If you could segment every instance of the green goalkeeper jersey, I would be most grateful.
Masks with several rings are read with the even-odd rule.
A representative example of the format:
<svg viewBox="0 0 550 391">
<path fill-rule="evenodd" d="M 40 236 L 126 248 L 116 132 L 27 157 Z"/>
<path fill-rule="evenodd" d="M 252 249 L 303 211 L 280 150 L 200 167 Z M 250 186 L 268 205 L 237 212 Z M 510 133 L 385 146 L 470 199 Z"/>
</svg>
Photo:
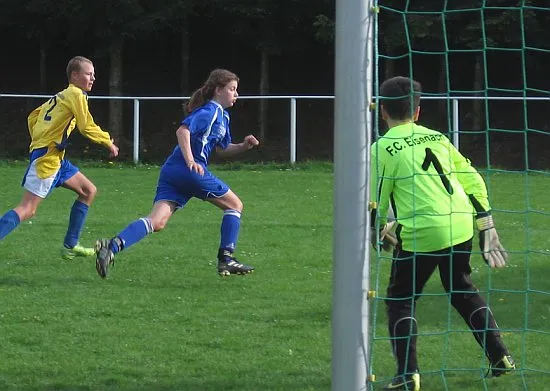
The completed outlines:
<svg viewBox="0 0 550 391">
<path fill-rule="evenodd" d="M 430 252 L 444 249 L 469 240 L 473 235 L 473 213 L 490 210 L 486 187 L 482 177 L 466 158 L 451 144 L 448 138 L 441 133 L 410 122 L 393 127 L 383 136 L 371 146 L 371 201 L 376 202 L 377 214 L 377 224 L 381 225 L 387 222 L 388 209 L 391 203 L 398 224 L 397 233 L 403 250 L 414 252 Z"/>
</svg>

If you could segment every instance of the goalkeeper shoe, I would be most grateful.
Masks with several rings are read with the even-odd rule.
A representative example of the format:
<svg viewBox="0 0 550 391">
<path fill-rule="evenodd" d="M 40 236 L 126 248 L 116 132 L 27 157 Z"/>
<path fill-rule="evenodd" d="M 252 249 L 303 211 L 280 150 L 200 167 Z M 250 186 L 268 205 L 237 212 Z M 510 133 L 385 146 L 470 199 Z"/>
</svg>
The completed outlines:
<svg viewBox="0 0 550 391">
<path fill-rule="evenodd" d="M 95 253 L 94 249 L 81 246 L 77 243 L 73 248 L 69 248 L 63 247 L 61 250 L 61 255 L 63 259 L 67 260 L 71 260 L 75 258 L 76 257 L 86 257 L 93 256 Z"/>
<path fill-rule="evenodd" d="M 98 239 L 95 244 L 96 260 L 96 269 L 98 273 L 102 278 L 106 278 L 108 273 L 108 269 L 110 265 L 114 265 L 114 255 L 113 251 L 109 248 L 110 240 L 108 239 Z"/>
<path fill-rule="evenodd" d="M 507 374 L 512 371 L 516 369 L 515 360 L 509 355 L 505 355 L 499 360 L 495 363 L 491 363 L 490 371 L 493 377 L 498 377 Z"/>
<path fill-rule="evenodd" d="M 387 390 L 395 390 L 416 391 L 420 391 L 420 373 L 412 373 L 414 374 L 400 375 L 396 375 L 389 384 L 388 384 L 382 389 Z"/>
<path fill-rule="evenodd" d="M 251 273 L 254 271 L 254 267 L 240 263 L 233 255 L 230 251 L 223 251 L 218 257 L 218 274 L 221 276 L 228 276 L 232 274 L 243 275 Z"/>
</svg>

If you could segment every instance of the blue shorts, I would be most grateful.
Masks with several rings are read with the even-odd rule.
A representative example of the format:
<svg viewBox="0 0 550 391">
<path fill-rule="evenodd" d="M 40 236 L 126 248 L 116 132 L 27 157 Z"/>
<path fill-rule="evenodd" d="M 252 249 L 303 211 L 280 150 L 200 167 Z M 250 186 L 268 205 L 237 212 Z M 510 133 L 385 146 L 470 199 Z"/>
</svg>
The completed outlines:
<svg viewBox="0 0 550 391">
<path fill-rule="evenodd" d="M 36 159 L 42 156 L 46 153 L 47 148 L 41 148 L 32 151 L 30 158 L 30 163 L 24 175 L 22 182 L 23 187 L 30 192 L 42 198 L 44 198 L 56 187 L 63 185 L 63 183 L 79 172 L 79 168 L 71 163 L 69 160 L 63 159 L 60 167 L 56 173 L 47 178 L 42 178 L 38 177 L 36 167 Z"/>
<path fill-rule="evenodd" d="M 213 197 L 218 198 L 223 196 L 229 191 L 229 187 L 222 181 L 211 173 L 204 167 L 204 174 L 203 176 L 191 171 L 188 167 L 180 165 L 164 164 L 161 169 L 156 192 L 154 203 L 161 200 L 175 202 L 178 208 L 182 208 L 193 197 L 204 200 Z"/>
</svg>

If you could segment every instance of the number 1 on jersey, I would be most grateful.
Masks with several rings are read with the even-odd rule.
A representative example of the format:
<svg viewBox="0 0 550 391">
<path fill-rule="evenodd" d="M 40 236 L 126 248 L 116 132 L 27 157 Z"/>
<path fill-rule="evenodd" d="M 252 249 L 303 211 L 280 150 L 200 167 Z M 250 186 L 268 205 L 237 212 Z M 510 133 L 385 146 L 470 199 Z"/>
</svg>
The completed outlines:
<svg viewBox="0 0 550 391">
<path fill-rule="evenodd" d="M 429 147 L 425 149 L 426 154 L 425 158 L 422 164 L 422 170 L 427 171 L 432 163 L 439 176 L 445 189 L 449 194 L 453 195 L 453 189 L 451 184 L 449 180 L 443 171 L 443 169 L 437 157 Z"/>
</svg>

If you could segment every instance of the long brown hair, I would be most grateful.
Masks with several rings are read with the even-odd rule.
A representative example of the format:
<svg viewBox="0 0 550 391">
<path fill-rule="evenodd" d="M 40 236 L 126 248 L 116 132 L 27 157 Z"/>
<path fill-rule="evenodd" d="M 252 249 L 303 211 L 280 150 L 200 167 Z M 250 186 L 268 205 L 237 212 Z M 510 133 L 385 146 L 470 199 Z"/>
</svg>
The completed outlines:
<svg viewBox="0 0 550 391">
<path fill-rule="evenodd" d="M 214 94 L 217 87 L 222 87 L 233 81 L 239 82 L 239 79 L 237 75 L 225 69 L 215 69 L 210 74 L 203 86 L 193 92 L 189 101 L 184 106 L 185 111 L 189 113 L 201 106 L 214 97 Z"/>
</svg>

